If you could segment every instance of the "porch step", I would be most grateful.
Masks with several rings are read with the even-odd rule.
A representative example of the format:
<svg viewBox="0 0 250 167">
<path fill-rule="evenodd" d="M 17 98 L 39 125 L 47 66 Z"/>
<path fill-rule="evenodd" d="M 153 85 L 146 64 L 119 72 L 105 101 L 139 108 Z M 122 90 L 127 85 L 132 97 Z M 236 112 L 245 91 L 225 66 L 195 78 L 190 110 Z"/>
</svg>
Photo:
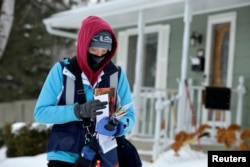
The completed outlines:
<svg viewBox="0 0 250 167">
<path fill-rule="evenodd" d="M 130 138 L 129 139 L 131 143 L 133 143 L 136 148 L 137 148 L 140 158 L 145 161 L 149 162 L 153 162 L 153 156 L 154 139 L 153 137 L 145 136 L 144 137 L 140 136 L 134 136 Z M 164 139 L 162 138 L 160 138 L 160 146 L 158 146 L 162 149 L 169 149 L 170 145 L 166 144 L 167 143 L 173 143 L 169 139 L 165 139 L 165 142 L 163 141 Z"/>
<path fill-rule="evenodd" d="M 141 159 L 142 160 L 149 162 L 153 161 L 152 160 L 152 156 L 153 144 L 153 139 L 147 138 L 132 137 L 132 138 L 129 139 L 129 140 L 136 148 L 138 152 Z"/>
</svg>

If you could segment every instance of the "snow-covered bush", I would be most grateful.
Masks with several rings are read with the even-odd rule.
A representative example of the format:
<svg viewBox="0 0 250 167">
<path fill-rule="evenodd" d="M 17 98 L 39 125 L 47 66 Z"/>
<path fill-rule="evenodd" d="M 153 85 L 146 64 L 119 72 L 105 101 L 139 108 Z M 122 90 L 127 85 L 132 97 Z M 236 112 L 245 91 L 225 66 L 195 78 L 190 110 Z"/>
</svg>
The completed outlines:
<svg viewBox="0 0 250 167">
<path fill-rule="evenodd" d="M 36 123 L 30 124 L 19 122 L 17 123 L 11 124 L 7 124 L 4 128 L 4 134 L 5 144 L 7 148 L 6 156 L 9 157 L 25 156 L 29 156 L 38 154 L 46 152 L 47 142 L 48 137 L 50 130 L 50 126 L 41 125 Z"/>
</svg>

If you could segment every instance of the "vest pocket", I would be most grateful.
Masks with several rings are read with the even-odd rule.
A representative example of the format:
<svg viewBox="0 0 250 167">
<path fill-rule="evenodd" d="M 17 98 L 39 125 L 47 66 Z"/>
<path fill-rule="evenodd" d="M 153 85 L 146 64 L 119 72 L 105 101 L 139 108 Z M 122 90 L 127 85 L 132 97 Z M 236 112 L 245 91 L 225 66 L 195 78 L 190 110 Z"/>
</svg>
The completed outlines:
<svg viewBox="0 0 250 167">
<path fill-rule="evenodd" d="M 48 143 L 48 151 L 64 151 L 68 152 L 75 153 L 79 154 L 80 153 L 84 143 L 83 144 L 84 138 L 84 130 L 82 127 L 82 123 L 79 124 L 79 122 L 73 122 L 69 123 L 57 125 L 54 125 L 51 132 Z"/>
<path fill-rule="evenodd" d="M 54 135 L 55 139 L 55 141 L 58 141 L 54 144 L 56 144 L 56 148 L 59 150 L 68 151 L 71 149 L 75 142 L 74 138 L 75 134 L 70 132 L 60 131 L 59 132 L 58 130 L 57 135 Z"/>
</svg>

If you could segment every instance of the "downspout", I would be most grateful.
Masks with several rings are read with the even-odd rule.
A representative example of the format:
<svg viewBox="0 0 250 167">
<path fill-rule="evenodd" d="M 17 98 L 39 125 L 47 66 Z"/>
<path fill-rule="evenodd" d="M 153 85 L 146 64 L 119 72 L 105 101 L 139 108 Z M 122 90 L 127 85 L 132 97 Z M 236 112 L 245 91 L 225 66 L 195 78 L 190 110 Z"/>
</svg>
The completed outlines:
<svg viewBox="0 0 250 167">
<path fill-rule="evenodd" d="M 185 4 L 184 17 L 184 25 L 183 44 L 182 56 L 181 71 L 181 76 L 179 85 L 179 89 L 178 93 L 177 98 L 179 98 L 178 108 L 177 123 L 177 132 L 182 130 L 185 128 L 183 124 L 184 122 L 185 114 L 183 113 L 185 108 L 185 98 L 186 100 L 184 93 L 185 81 L 187 77 L 187 70 L 188 58 L 189 44 L 190 28 L 190 24 L 192 21 L 192 13 L 191 9 L 190 0 L 186 0 Z"/>
<path fill-rule="evenodd" d="M 136 62 L 135 77 L 135 81 L 133 91 L 134 98 L 135 112 L 136 116 L 135 125 L 132 132 L 132 135 L 137 134 L 138 134 L 139 128 L 138 123 L 139 125 L 139 117 L 141 108 L 140 107 L 140 92 L 142 84 L 142 79 L 143 61 L 143 57 L 144 31 L 144 21 L 143 10 L 140 10 L 138 16 L 138 34 L 137 43 L 136 58 Z"/>
</svg>

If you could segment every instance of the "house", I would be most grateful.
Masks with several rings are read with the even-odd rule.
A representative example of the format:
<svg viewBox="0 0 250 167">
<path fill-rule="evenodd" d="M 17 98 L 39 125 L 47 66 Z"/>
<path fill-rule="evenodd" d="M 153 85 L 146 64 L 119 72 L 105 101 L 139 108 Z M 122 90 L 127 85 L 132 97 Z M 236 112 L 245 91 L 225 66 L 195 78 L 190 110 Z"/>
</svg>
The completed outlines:
<svg viewBox="0 0 250 167">
<path fill-rule="evenodd" d="M 200 125 L 205 123 L 212 126 L 210 139 L 214 145 L 216 141 L 216 128 L 225 127 L 235 123 L 244 128 L 250 128 L 249 120 L 250 116 L 249 107 L 249 95 L 246 91 L 250 81 L 250 71 L 247 67 L 250 63 L 250 0 L 136 0 L 113 0 L 107 2 L 88 7 L 82 7 L 58 13 L 44 20 L 48 32 L 54 35 L 70 38 L 76 38 L 76 34 L 69 30 L 77 30 L 80 26 L 82 19 L 89 15 L 97 15 L 102 17 L 113 26 L 117 34 L 119 42 L 117 55 L 114 61 L 126 71 L 135 100 L 135 104 L 137 111 L 137 123 L 131 136 L 138 140 L 153 141 L 154 145 L 151 151 L 139 150 L 142 155 L 152 155 L 152 160 L 156 159 L 159 152 L 169 146 L 168 139 L 173 139 L 175 134 L 182 130 L 192 132 Z"/>
</svg>

